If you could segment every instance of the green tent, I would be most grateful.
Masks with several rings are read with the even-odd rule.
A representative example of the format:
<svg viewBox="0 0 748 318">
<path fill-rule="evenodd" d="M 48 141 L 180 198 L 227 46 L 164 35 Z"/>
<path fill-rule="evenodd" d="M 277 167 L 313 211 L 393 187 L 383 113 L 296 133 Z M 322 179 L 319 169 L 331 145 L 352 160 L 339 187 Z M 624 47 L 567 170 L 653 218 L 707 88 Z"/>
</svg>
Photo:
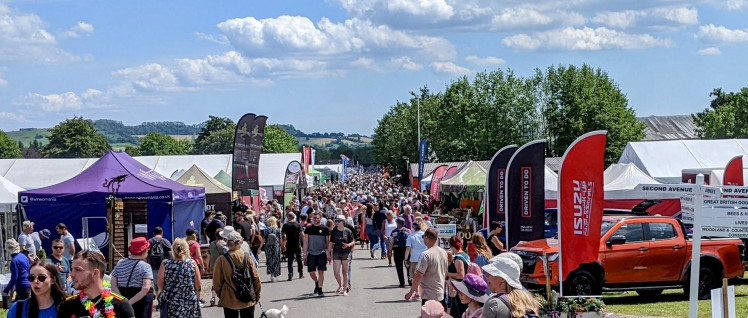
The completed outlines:
<svg viewBox="0 0 748 318">
<path fill-rule="evenodd" d="M 452 178 L 440 181 L 441 192 L 456 193 L 464 193 L 473 194 L 482 193 L 485 186 L 487 175 L 487 171 L 477 163 L 473 161 L 468 161 Z"/>
<path fill-rule="evenodd" d="M 229 188 L 233 187 L 232 186 L 232 177 L 223 170 L 221 170 L 215 177 L 214 175 L 214 179 L 218 181 Z"/>
<path fill-rule="evenodd" d="M 308 175 L 313 176 L 314 178 L 314 176 L 318 177 L 319 183 L 320 184 L 324 184 L 327 178 L 325 174 L 310 167 Z"/>
</svg>

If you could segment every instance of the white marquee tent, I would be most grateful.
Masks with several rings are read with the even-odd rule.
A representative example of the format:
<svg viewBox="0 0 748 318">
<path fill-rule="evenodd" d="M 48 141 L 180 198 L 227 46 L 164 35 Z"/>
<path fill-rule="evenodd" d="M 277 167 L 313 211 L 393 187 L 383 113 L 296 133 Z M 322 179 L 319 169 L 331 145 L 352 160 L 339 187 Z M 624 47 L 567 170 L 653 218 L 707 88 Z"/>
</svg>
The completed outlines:
<svg viewBox="0 0 748 318">
<path fill-rule="evenodd" d="M 24 189 L 35 189 L 59 183 L 77 175 L 98 160 L 98 158 L 85 158 L 81 159 L 0 159 L 0 176 L 4 177 Z M 232 155 L 228 154 L 220 155 L 191 155 L 169 156 L 147 156 L 133 157 L 138 161 L 162 175 L 171 176 L 177 171 L 189 169 L 193 164 L 199 167 L 211 176 L 216 175 L 221 169 L 228 172 L 232 171 L 231 166 Z M 301 153 L 281 153 L 279 154 L 261 154 L 260 160 L 259 179 L 260 185 L 265 187 L 278 186 L 282 187 L 286 166 L 293 160 L 301 161 Z"/>
<path fill-rule="evenodd" d="M 618 163 L 633 163 L 646 174 L 663 183 L 681 183 L 682 169 L 723 169 L 732 158 L 743 154 L 744 166 L 748 166 L 748 139 L 721 139 L 719 140 L 675 140 L 632 142 L 628 143 L 621 156 Z"/>
</svg>

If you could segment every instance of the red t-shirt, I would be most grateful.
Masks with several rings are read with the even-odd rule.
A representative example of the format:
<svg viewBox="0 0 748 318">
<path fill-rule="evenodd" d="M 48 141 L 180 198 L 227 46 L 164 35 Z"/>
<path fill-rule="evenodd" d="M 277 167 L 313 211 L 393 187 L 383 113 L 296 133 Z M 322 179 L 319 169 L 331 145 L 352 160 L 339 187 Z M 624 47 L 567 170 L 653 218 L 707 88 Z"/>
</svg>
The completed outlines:
<svg viewBox="0 0 748 318">
<path fill-rule="evenodd" d="M 191 258 L 199 265 L 202 264 L 202 259 L 201 255 L 200 244 L 195 241 L 192 241 L 189 246 Z"/>
</svg>

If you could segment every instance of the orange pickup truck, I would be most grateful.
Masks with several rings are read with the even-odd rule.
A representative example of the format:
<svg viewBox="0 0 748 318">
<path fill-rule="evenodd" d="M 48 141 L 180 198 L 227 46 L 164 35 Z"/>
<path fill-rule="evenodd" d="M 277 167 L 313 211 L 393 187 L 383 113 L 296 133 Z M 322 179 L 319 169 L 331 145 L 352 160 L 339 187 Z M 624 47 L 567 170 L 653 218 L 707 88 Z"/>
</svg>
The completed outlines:
<svg viewBox="0 0 748 318">
<path fill-rule="evenodd" d="M 688 296 L 691 253 L 692 241 L 685 235 L 686 229 L 679 220 L 667 217 L 633 216 L 618 216 L 603 216 L 602 228 L 598 260 L 593 263 L 584 264 L 570 274 L 564 281 L 564 295 L 600 295 L 602 291 L 618 291 L 633 290 L 643 297 L 659 296 L 664 289 L 683 288 Z M 710 290 L 721 285 L 722 278 L 742 277 L 744 273 L 745 247 L 740 239 L 702 239 L 699 290 L 699 298 L 708 298 Z M 510 250 L 521 256 L 524 262 L 521 279 L 528 289 L 543 288 L 546 282 L 544 271 L 544 254 L 549 264 L 551 285 L 558 287 L 558 239 L 543 239 L 521 243 Z M 574 257 L 573 253 L 563 257 Z"/>
</svg>

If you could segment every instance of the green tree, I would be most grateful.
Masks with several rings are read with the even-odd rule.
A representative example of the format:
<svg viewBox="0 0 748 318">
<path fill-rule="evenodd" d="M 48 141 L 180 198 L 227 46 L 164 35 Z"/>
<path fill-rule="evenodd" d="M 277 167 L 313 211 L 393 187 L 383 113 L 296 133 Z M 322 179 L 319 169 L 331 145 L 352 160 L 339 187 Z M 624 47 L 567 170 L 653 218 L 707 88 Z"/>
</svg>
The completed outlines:
<svg viewBox="0 0 748 318">
<path fill-rule="evenodd" d="M 628 106 L 628 101 L 615 82 L 601 69 L 594 69 L 586 64 L 580 67 L 568 66 L 550 67 L 544 72 L 536 70 L 534 81 L 537 86 L 538 107 L 542 110 L 544 133 L 547 143 L 547 156 L 562 156 L 570 144 L 578 137 L 588 132 L 598 130 L 608 130 L 605 161 L 608 165 L 617 162 L 627 143 L 641 140 L 644 136 L 644 123 L 637 122 L 634 110 Z"/>
<path fill-rule="evenodd" d="M 265 127 L 262 151 L 264 153 L 290 153 L 298 151 L 298 140 L 279 125 L 269 125 Z"/>
<path fill-rule="evenodd" d="M 128 145 L 128 146 L 125 147 L 124 152 L 125 152 L 131 156 L 142 156 L 143 154 L 140 147 Z"/>
<path fill-rule="evenodd" d="M 188 142 L 178 141 L 170 136 L 154 132 L 149 133 L 141 140 L 140 151 L 143 155 L 180 155 L 189 153 L 188 149 L 184 148 L 191 148 L 191 144 Z"/>
<path fill-rule="evenodd" d="M 203 123 L 201 131 L 195 140 L 194 147 L 192 151 L 195 154 L 228 154 L 233 152 L 233 145 L 236 128 L 236 124 L 230 119 L 213 116 L 209 116 L 209 120 Z"/>
<path fill-rule="evenodd" d="M 19 146 L 20 142 L 18 144 L 13 140 L 4 132 L 0 130 L 0 158 L 22 158 L 22 152 Z"/>
<path fill-rule="evenodd" d="M 748 137 L 748 87 L 744 87 L 738 92 L 724 93 L 721 88 L 716 88 L 710 93 L 710 97 L 714 97 L 710 104 L 710 107 L 701 112 L 692 115 L 694 122 L 697 127 L 696 132 L 699 138 L 710 139 L 737 138 L 744 138 Z"/>
<path fill-rule="evenodd" d="M 75 158 L 98 157 L 102 156 L 111 148 L 104 135 L 98 132 L 92 121 L 84 119 L 81 117 L 76 117 L 68 119 L 51 129 L 48 137 L 49 143 L 43 147 L 42 152 L 45 157 L 56 158 Z"/>
</svg>

